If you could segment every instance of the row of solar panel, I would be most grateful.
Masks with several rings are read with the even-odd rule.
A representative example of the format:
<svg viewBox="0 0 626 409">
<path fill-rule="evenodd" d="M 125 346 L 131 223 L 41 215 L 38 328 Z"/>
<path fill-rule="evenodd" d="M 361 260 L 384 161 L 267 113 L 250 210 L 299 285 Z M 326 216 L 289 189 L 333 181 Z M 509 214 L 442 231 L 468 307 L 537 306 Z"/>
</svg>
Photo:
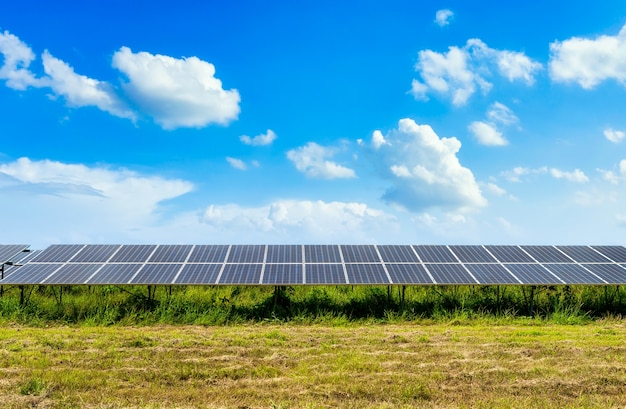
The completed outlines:
<svg viewBox="0 0 626 409">
<path fill-rule="evenodd" d="M 437 245 L 268 245 L 53 245 L 44 250 L 30 261 L 40 263 L 143 263 L 147 262 L 162 263 L 378 263 L 382 262 L 389 263 L 496 263 L 500 262 L 531 263 L 537 262 L 544 263 L 595 263 L 626 262 L 626 248 L 619 246 L 541 246 L 453 245 L 449 246 Z"/>
<path fill-rule="evenodd" d="M 551 264 L 525 263 L 471 263 L 467 264 L 451 263 L 411 264 L 407 263 L 317 264 L 220 264 L 202 263 L 194 264 L 172 263 L 165 264 L 151 263 L 28 263 L 0 281 L 0 285 L 10 284 L 21 285 L 47 284 L 52 285 L 95 285 L 118 284 L 177 285 L 254 284 L 266 285 L 341 284 L 484 284 L 525 284 L 530 285 L 555 284 L 626 284 L 626 264 L 608 263 L 555 263 Z"/>
</svg>

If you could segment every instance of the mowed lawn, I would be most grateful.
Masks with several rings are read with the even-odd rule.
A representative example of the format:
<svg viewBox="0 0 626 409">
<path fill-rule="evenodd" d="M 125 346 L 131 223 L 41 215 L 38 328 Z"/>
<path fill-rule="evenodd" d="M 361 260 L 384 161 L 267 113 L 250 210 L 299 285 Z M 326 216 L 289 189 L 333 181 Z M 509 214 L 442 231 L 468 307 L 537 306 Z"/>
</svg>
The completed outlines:
<svg viewBox="0 0 626 409">
<path fill-rule="evenodd" d="M 583 325 L 538 324 L 529 322 L 498 324 L 451 322 L 446 324 L 418 323 L 392 324 L 358 324 L 343 326 L 291 324 L 234 325 L 230 326 L 64 327 L 35 328 L 6 324 L 0 328 L 0 405 L 4 408 L 254 408 L 377 408 L 416 407 L 433 408 L 466 407 L 501 408 L 626 407 L 626 321 L 598 321 Z"/>
</svg>

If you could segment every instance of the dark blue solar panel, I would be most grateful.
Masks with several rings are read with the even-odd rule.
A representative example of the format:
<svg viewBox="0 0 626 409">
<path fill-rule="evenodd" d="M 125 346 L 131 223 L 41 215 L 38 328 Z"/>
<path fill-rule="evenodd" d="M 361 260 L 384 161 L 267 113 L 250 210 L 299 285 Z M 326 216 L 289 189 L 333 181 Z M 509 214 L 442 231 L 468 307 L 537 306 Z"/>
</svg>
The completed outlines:
<svg viewBox="0 0 626 409">
<path fill-rule="evenodd" d="M 421 264 L 386 264 L 386 267 L 391 279 L 394 284 L 433 284 L 432 280 L 424 268 Z"/>
<path fill-rule="evenodd" d="M 154 252 L 147 262 L 162 263 L 166 263 L 170 262 L 175 263 L 182 263 L 186 261 L 189 254 L 193 246 L 191 245 L 160 245 Z"/>
<path fill-rule="evenodd" d="M 520 247 L 511 245 L 489 245 L 484 247 L 499 261 L 503 263 L 515 262 L 516 263 L 533 263 L 534 261 L 528 254 L 523 251 Z"/>
<path fill-rule="evenodd" d="M 492 263 L 497 261 L 481 246 L 458 245 L 454 245 L 449 247 L 452 252 L 457 256 L 459 260 L 465 263 Z"/>
<path fill-rule="evenodd" d="M 144 264 L 137 264 L 139 263 L 129 264 L 124 264 L 115 263 L 111 264 L 107 264 L 94 275 L 86 284 L 127 284 L 130 280 Z"/>
<path fill-rule="evenodd" d="M 0 264 L 10 260 L 14 260 L 18 258 L 22 252 L 28 248 L 28 245 L 0 245 Z"/>
<path fill-rule="evenodd" d="M 115 254 L 109 261 L 114 263 L 118 262 L 122 262 L 141 263 L 146 261 L 150 256 L 156 247 L 156 245 L 124 245 Z"/>
<path fill-rule="evenodd" d="M 626 283 L 626 268 L 621 267 L 617 264 L 581 264 L 586 268 L 601 278 L 605 281 L 610 284 L 622 284 Z"/>
<path fill-rule="evenodd" d="M 303 284 L 303 264 L 266 264 L 262 282 L 263 284 L 286 285 Z"/>
<path fill-rule="evenodd" d="M 350 284 L 391 284 L 386 274 L 382 264 L 346 264 L 346 270 Z"/>
<path fill-rule="evenodd" d="M 457 263 L 458 261 L 446 246 L 436 245 L 420 245 L 418 246 L 413 246 L 416 251 L 423 262 L 428 263 L 444 263 L 448 262 Z"/>
<path fill-rule="evenodd" d="M 76 285 L 83 284 L 99 269 L 104 265 L 102 264 L 69 263 L 63 266 L 44 282 L 46 284 L 55 285 L 53 284 L 62 285 Z"/>
<path fill-rule="evenodd" d="M 610 259 L 611 261 L 620 263 L 622 262 L 626 262 L 626 248 L 622 246 L 592 246 L 595 250 L 599 251 Z"/>
<path fill-rule="evenodd" d="M 259 284 L 261 276 L 261 273 L 263 266 L 262 264 L 225 264 L 221 277 L 220 276 L 219 284 Z"/>
<path fill-rule="evenodd" d="M 305 270 L 306 284 L 346 284 L 345 276 L 342 264 L 305 264 Z"/>
<path fill-rule="evenodd" d="M 34 262 L 49 263 L 66 262 L 73 258 L 79 250 L 80 251 L 85 245 L 53 245 L 42 251 L 33 261 Z"/>
<path fill-rule="evenodd" d="M 380 258 L 376 250 L 375 246 L 371 245 L 342 245 L 341 249 L 345 263 L 380 263 Z"/>
<path fill-rule="evenodd" d="M 186 264 L 183 268 L 176 280 L 174 284 L 198 284 L 211 285 L 216 283 L 216 280 L 222 267 L 222 264 Z"/>
<path fill-rule="evenodd" d="M 221 263 L 225 261 L 229 245 L 196 245 L 193 249 L 191 254 L 188 260 L 189 263 Z"/>
<path fill-rule="evenodd" d="M 40 264 L 28 264 L 18 268 L 9 275 L 4 278 L 0 283 L 4 285 L 7 284 L 20 284 L 27 285 L 40 284 L 49 276 L 59 269 L 64 264 L 58 263 L 51 264 L 44 263 Z"/>
<path fill-rule="evenodd" d="M 377 247 L 379 251 L 384 262 L 388 263 L 390 262 L 401 263 L 405 262 L 412 263 L 419 263 L 419 259 L 414 251 L 410 245 L 379 245 Z"/>
<path fill-rule="evenodd" d="M 132 280 L 131 284 L 171 284 L 178 273 L 181 270 L 182 264 L 146 264 Z"/>
<path fill-rule="evenodd" d="M 565 263 L 572 262 L 572 260 L 553 246 L 521 246 L 524 250 L 532 256 L 537 262 L 544 263 Z"/>
<path fill-rule="evenodd" d="M 548 284 L 562 284 L 562 282 L 540 265 L 535 263 L 522 263 L 518 264 L 506 264 L 506 266 L 517 278 L 521 280 L 523 284 L 535 285 Z"/>
<path fill-rule="evenodd" d="M 557 246 L 558 249 L 565 253 L 575 261 L 578 262 L 609 262 L 610 260 L 591 248 L 587 246 Z"/>
<path fill-rule="evenodd" d="M 230 263 L 264 263 L 265 245 L 233 245 L 230 251 L 227 262 Z"/>
<path fill-rule="evenodd" d="M 306 263 L 342 263 L 341 257 L 339 251 L 339 246 L 335 245 L 305 245 L 305 259 Z"/>
<path fill-rule="evenodd" d="M 269 245 L 268 250 L 266 262 L 269 263 L 302 263 L 302 245 Z"/>
<path fill-rule="evenodd" d="M 478 284 L 463 267 L 461 264 L 429 264 L 425 266 L 430 273 L 437 284 Z"/>
<path fill-rule="evenodd" d="M 566 283 L 571 284 L 600 284 L 604 283 L 601 279 L 595 276 L 581 266 L 576 264 L 569 263 L 567 264 L 547 264 L 543 266 L 548 269 Z"/>
<path fill-rule="evenodd" d="M 120 245 L 86 245 L 76 256 L 72 258 L 71 262 L 86 262 L 103 263 L 109 260 L 112 255 L 122 246 Z"/>
<path fill-rule="evenodd" d="M 481 284 L 519 284 L 520 282 L 510 273 L 506 269 L 502 264 L 483 264 L 477 263 L 475 264 L 466 264 L 465 266 Z"/>
</svg>

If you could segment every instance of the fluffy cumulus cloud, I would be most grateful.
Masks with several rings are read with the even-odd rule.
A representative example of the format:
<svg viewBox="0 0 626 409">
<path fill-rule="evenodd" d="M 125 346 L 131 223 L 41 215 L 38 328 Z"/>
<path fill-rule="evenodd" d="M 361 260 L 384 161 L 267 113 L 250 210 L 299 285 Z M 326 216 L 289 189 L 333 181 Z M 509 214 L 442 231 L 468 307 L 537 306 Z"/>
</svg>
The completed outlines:
<svg viewBox="0 0 626 409">
<path fill-rule="evenodd" d="M 488 146 L 503 146 L 508 144 L 508 142 L 499 128 L 513 124 L 518 122 L 518 119 L 510 109 L 503 104 L 496 102 L 489 109 L 487 113 L 487 121 L 473 121 L 468 127 L 469 130 L 480 144 Z"/>
<path fill-rule="evenodd" d="M 431 92 L 451 98 L 453 105 L 460 106 L 466 104 L 469 98 L 478 90 L 486 93 L 493 87 L 487 78 L 497 72 L 510 81 L 522 80 L 528 85 L 533 85 L 536 72 L 542 68 L 541 64 L 531 59 L 522 52 L 492 49 L 479 39 L 469 39 L 464 47 L 451 46 L 445 54 L 430 50 L 423 50 L 419 52 L 415 70 L 420 74 L 421 80 L 413 79 L 411 92 L 416 99 L 426 100 Z"/>
<path fill-rule="evenodd" d="M 443 27 L 449 25 L 451 20 L 454 15 L 454 14 L 451 10 L 447 9 L 441 9 L 436 12 L 435 19 L 435 23 L 441 27 Z"/>
<path fill-rule="evenodd" d="M 211 123 L 226 124 L 238 118 L 240 97 L 236 89 L 227 90 L 223 89 L 221 81 L 215 77 L 215 68 L 212 64 L 195 57 L 179 59 L 163 55 L 154 55 L 147 52 L 133 53 L 129 47 L 123 47 L 113 55 L 113 67 L 125 74 L 129 81 L 123 86 L 129 98 L 144 112 L 153 117 L 156 123 L 167 129 L 182 127 L 202 127 Z"/>
<path fill-rule="evenodd" d="M 39 86 L 39 81 L 29 69 L 30 64 L 35 60 L 35 54 L 28 46 L 17 37 L 5 30 L 0 36 L 0 53 L 4 58 L 3 64 L 0 68 L 0 79 L 5 80 L 7 87 L 18 90 L 23 90 L 30 86 Z"/>
<path fill-rule="evenodd" d="M 485 206 L 487 202 L 483 196 L 471 170 L 462 166 L 456 155 L 461 147 L 460 141 L 455 138 L 440 138 L 429 125 L 419 125 L 410 119 L 399 120 L 398 128 L 389 132 L 383 137 L 375 132 L 372 144 L 373 153 L 371 156 L 386 177 L 392 181 L 392 187 L 388 189 L 384 195 L 386 201 L 416 212 L 435 207 L 464 211 Z M 382 137 L 387 142 L 383 144 L 376 142 Z"/>
<path fill-rule="evenodd" d="M 576 169 L 570 172 L 561 170 L 556 168 L 550 168 L 550 175 L 557 179 L 563 179 L 571 182 L 580 183 L 585 183 L 589 181 L 589 179 L 580 169 Z"/>
<path fill-rule="evenodd" d="M 266 133 L 257 135 L 255 137 L 251 137 L 247 135 L 240 136 L 241 142 L 247 145 L 256 146 L 262 146 L 271 145 L 277 137 L 276 133 L 269 128 Z"/>
<path fill-rule="evenodd" d="M 585 89 L 591 89 L 603 81 L 613 79 L 626 86 L 626 24 L 616 36 L 604 35 L 592 38 L 573 37 L 563 41 L 556 41 L 550 44 L 550 53 L 549 71 L 552 79 L 558 82 L 572 82 L 577 83 Z"/>
<path fill-rule="evenodd" d="M 304 173 L 309 177 L 326 179 L 347 178 L 355 178 L 356 174 L 353 169 L 348 168 L 338 164 L 330 160 L 337 152 L 333 149 L 321 146 L 313 142 L 309 142 L 307 145 L 288 151 L 287 156 L 294 164 L 297 170 Z"/>
<path fill-rule="evenodd" d="M 626 134 L 622 131 L 609 128 L 609 129 L 604 130 L 604 135 L 606 139 L 614 143 L 619 143 L 624 139 L 625 135 Z"/>
<path fill-rule="evenodd" d="M 80 164 L 70 164 L 47 160 L 34 161 L 27 158 L 22 158 L 12 162 L 0 164 L 0 196 L 12 199 L 0 201 L 0 209 L 4 217 L 5 228 L 17 235 L 22 233 L 29 244 L 34 240 L 45 242 L 97 241 L 106 235 L 124 236 L 151 224 L 158 224 L 163 210 L 162 203 L 190 192 L 194 186 L 187 181 L 140 174 L 130 170 L 88 166 Z M 38 238 L 27 237 L 38 231 Z"/>
<path fill-rule="evenodd" d="M 612 184 L 616 185 L 623 181 L 626 181 L 626 159 L 620 161 L 617 167 L 617 171 L 613 170 L 596 169 L 602 175 L 603 179 L 607 181 Z"/>
</svg>

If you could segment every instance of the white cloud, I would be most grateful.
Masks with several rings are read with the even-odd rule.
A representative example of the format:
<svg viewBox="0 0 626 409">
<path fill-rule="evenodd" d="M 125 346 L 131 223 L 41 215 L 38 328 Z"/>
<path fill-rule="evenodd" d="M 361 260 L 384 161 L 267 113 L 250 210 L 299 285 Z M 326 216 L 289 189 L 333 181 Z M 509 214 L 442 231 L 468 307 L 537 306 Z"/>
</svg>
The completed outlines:
<svg viewBox="0 0 626 409">
<path fill-rule="evenodd" d="M 73 107 L 95 106 L 104 111 L 116 116 L 124 118 L 135 119 L 137 116 L 120 101 L 110 84 L 81 75 L 75 73 L 72 67 L 60 60 L 54 57 L 47 50 L 42 54 L 42 59 L 45 72 L 48 76 L 42 80 L 42 83 L 50 87 L 56 94 L 64 97 L 69 105 Z"/>
<path fill-rule="evenodd" d="M 507 194 L 506 190 L 491 182 L 480 185 L 484 188 L 484 190 L 487 192 L 493 195 L 502 197 L 506 195 Z"/>
<path fill-rule="evenodd" d="M 619 161 L 617 173 L 611 170 L 595 169 L 602 174 L 604 180 L 605 180 L 612 184 L 617 185 L 622 181 L 626 181 L 626 159 Z"/>
<path fill-rule="evenodd" d="M 428 92 L 433 92 L 451 98 L 453 105 L 460 106 L 466 104 L 469 98 L 479 89 L 485 94 L 491 89 L 492 85 L 486 78 L 490 76 L 496 67 L 498 72 L 511 81 L 522 79 L 529 85 L 533 85 L 535 73 L 542 68 L 541 64 L 529 58 L 523 53 L 489 48 L 485 43 L 478 39 L 469 39 L 464 47 L 450 46 L 447 53 L 440 53 L 430 50 L 423 50 L 418 53 L 418 61 L 415 66 L 415 70 L 420 74 L 422 81 L 413 78 L 411 92 L 416 99 L 426 100 Z"/>
<path fill-rule="evenodd" d="M 487 113 L 487 117 L 491 122 L 496 123 L 503 125 L 509 125 L 517 123 L 519 121 L 516 115 L 512 111 L 512 110 L 503 104 L 496 101 L 489 109 Z"/>
<path fill-rule="evenodd" d="M 227 162 L 234 168 L 236 169 L 243 170 L 243 171 L 247 170 L 247 166 L 246 166 L 245 162 L 239 159 L 230 157 L 226 157 Z"/>
<path fill-rule="evenodd" d="M 381 146 L 387 143 L 381 131 L 377 130 L 373 132 L 372 139 L 372 144 L 375 149 L 377 149 Z"/>
<path fill-rule="evenodd" d="M 240 136 L 240 139 L 245 145 L 260 146 L 270 145 L 277 137 L 274 131 L 269 128 L 265 134 L 260 134 L 252 138 L 250 136 L 244 135 Z"/>
<path fill-rule="evenodd" d="M 29 69 L 30 64 L 35 60 L 35 55 L 31 49 L 17 37 L 5 30 L 4 33 L 0 33 L 0 53 L 4 58 L 4 62 L 0 70 L 0 79 L 6 80 L 6 85 L 10 88 L 18 90 L 23 90 L 30 86 L 39 86 L 39 81 Z"/>
<path fill-rule="evenodd" d="M 488 123 L 480 121 L 475 121 L 470 124 L 468 128 L 480 144 L 490 146 L 503 146 L 508 144 L 508 141 L 504 138 L 502 133 L 497 130 L 494 126 Z"/>
<path fill-rule="evenodd" d="M 581 170 L 577 169 L 571 172 L 562 171 L 556 168 L 551 168 L 550 171 L 551 176 L 557 179 L 565 179 L 565 180 L 577 183 L 585 183 L 589 181 L 589 179 Z"/>
<path fill-rule="evenodd" d="M 549 69 L 552 80 L 559 82 L 575 82 L 585 89 L 591 89 L 601 82 L 612 78 L 626 86 L 626 24 L 616 36 L 601 35 L 593 39 L 577 37 L 573 37 L 562 42 L 556 41 L 550 44 L 550 56 Z"/>
<path fill-rule="evenodd" d="M 439 207 L 463 211 L 487 205 L 471 171 L 461 165 L 456 155 L 462 145 L 457 138 L 440 138 L 429 125 L 419 125 L 410 119 L 401 119 L 397 128 L 384 135 L 387 144 L 379 146 L 371 156 L 376 165 L 392 182 L 393 186 L 386 191 L 383 198 L 389 203 L 399 205 L 411 211 L 422 211 L 428 208 Z M 377 139 L 373 137 L 373 147 Z"/>
<path fill-rule="evenodd" d="M 215 66 L 196 57 L 178 59 L 163 55 L 155 55 L 145 52 L 134 53 L 127 47 L 123 47 L 113 55 L 113 67 L 119 70 L 127 76 L 128 81 L 124 86 L 127 95 L 144 112 L 153 117 L 155 121 L 165 129 L 173 129 L 181 127 L 203 127 L 211 123 L 226 124 L 238 118 L 240 97 L 237 89 L 223 90 L 221 81 L 215 77 Z"/>
<path fill-rule="evenodd" d="M 326 159 L 331 158 L 336 154 L 334 150 L 321 146 L 313 142 L 309 142 L 308 144 L 299 148 L 288 151 L 287 156 L 295 165 L 297 170 L 304 173 L 309 177 L 329 179 L 342 178 L 356 178 L 354 170 L 337 164 Z"/>
<path fill-rule="evenodd" d="M 441 9 L 436 12 L 435 23 L 442 27 L 446 26 L 450 24 L 450 21 L 454 15 L 454 14 L 451 10 L 447 9 Z"/>
<path fill-rule="evenodd" d="M 500 173 L 504 178 L 510 182 L 514 182 L 516 183 L 521 182 L 521 177 L 524 176 L 531 175 L 544 174 L 548 172 L 548 167 L 542 167 L 533 169 L 529 168 L 521 167 L 516 167 L 509 171 L 504 171 Z"/>
<path fill-rule="evenodd" d="M 606 139 L 614 143 L 619 143 L 624 139 L 625 135 L 624 131 L 614 130 L 610 128 L 605 130 L 604 131 L 604 135 Z"/>
</svg>

